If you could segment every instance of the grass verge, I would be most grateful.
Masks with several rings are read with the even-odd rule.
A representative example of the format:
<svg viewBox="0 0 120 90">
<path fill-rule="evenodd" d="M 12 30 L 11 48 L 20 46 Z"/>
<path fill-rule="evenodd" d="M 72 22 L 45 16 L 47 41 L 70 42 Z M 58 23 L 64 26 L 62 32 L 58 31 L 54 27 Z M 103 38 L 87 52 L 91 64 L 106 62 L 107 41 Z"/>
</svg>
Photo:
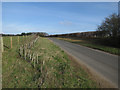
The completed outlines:
<svg viewBox="0 0 120 90">
<path fill-rule="evenodd" d="M 119 55 L 120 51 L 119 53 L 120 49 L 119 48 L 115 48 L 107 46 L 105 46 L 98 44 L 90 42 L 91 41 L 81 39 L 80 41 L 80 39 L 68 38 L 56 38 L 58 39 L 68 41 L 72 43 L 78 44 L 81 45 L 95 49 L 107 52 L 112 54 Z"/>
<path fill-rule="evenodd" d="M 14 48 L 10 49 L 5 49 L 5 51 L 3 53 L 3 60 L 2 58 L 3 64 L 2 62 L 3 68 L 2 66 L 3 73 L 2 71 L 3 77 L 3 84 L 2 82 L 3 88 L 29 88 L 69 88 L 96 88 L 97 86 L 95 82 L 91 80 L 88 74 L 80 67 L 79 68 L 75 67 L 74 63 L 72 63 L 71 59 L 70 61 L 66 53 L 57 46 L 48 40 L 48 39 L 40 37 L 33 47 L 32 46 L 31 50 L 39 55 L 39 62 L 42 62 L 43 64 L 36 64 L 35 68 L 34 69 L 28 61 L 30 60 L 25 60 L 19 57 L 19 55 L 17 52 L 17 48 L 18 46 L 16 45 L 17 41 L 13 43 Z M 5 37 L 4 40 L 5 43 L 7 43 L 7 37 Z M 41 70 L 41 65 L 42 65 L 42 69 Z M 13 38 L 16 39 L 16 37 Z"/>
</svg>

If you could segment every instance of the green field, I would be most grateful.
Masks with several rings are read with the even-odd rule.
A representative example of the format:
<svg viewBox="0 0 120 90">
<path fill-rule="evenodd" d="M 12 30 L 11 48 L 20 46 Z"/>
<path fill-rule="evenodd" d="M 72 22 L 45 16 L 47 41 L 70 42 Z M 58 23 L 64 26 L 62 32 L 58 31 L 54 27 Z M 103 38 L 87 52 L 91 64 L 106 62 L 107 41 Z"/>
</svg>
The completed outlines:
<svg viewBox="0 0 120 90">
<path fill-rule="evenodd" d="M 96 43 L 91 40 L 87 39 L 89 40 L 85 39 L 81 39 L 71 38 L 57 38 L 59 39 L 71 42 L 71 43 L 75 43 L 81 45 L 95 49 L 107 52 L 112 54 L 119 55 L 120 54 L 119 50 L 120 52 L 120 49 L 118 48 L 111 47 L 109 46 L 101 45 Z"/>
<path fill-rule="evenodd" d="M 39 37 L 39 39 L 37 40 L 32 48 L 30 48 L 31 51 L 38 54 L 38 63 L 37 63 L 34 68 L 33 65 L 34 64 L 28 57 L 26 60 L 20 56 L 18 52 L 18 48 L 23 44 L 31 41 L 31 36 L 26 37 L 20 36 L 19 44 L 18 41 L 18 37 L 16 36 L 14 36 L 12 42 L 13 40 L 13 44 L 11 49 L 10 46 L 10 37 L 4 37 L 4 46 L 5 44 L 2 60 L 2 77 L 3 81 L 2 84 L 3 88 L 79 88 L 95 88 L 99 86 L 94 82 L 96 81 L 91 80 L 90 77 L 87 72 L 86 72 L 79 66 L 80 67 L 76 67 L 74 62 L 70 60 L 67 54 L 57 46 L 51 42 L 51 41 L 46 38 Z"/>
</svg>

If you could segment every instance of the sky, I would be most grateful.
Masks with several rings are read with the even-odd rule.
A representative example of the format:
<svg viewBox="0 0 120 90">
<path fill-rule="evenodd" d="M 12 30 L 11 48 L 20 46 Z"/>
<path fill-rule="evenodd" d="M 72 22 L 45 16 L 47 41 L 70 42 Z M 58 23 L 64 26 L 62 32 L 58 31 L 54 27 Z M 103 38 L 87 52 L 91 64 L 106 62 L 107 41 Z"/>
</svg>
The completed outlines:
<svg viewBox="0 0 120 90">
<path fill-rule="evenodd" d="M 45 32 L 49 34 L 55 34 L 70 33 L 79 32 L 94 31 L 98 28 L 96 27 L 101 24 L 105 17 L 107 17 L 113 13 L 118 13 L 118 3 L 116 2 L 3 2 L 2 5 L 2 32 L 6 34 L 18 34 L 24 32 Z"/>
</svg>

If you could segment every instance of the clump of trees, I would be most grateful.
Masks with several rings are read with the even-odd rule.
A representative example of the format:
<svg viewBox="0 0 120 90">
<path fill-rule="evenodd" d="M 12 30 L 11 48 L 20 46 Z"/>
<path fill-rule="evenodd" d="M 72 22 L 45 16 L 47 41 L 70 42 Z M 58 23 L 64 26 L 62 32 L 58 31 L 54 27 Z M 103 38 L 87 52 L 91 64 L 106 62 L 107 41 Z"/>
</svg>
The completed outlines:
<svg viewBox="0 0 120 90">
<path fill-rule="evenodd" d="M 120 20 L 120 16 L 114 13 L 115 14 L 110 15 L 110 16 L 105 18 L 105 19 L 102 23 L 102 24 L 98 26 L 97 31 L 97 36 L 100 37 L 119 37 L 120 35 L 120 25 L 119 27 Z"/>
<path fill-rule="evenodd" d="M 44 32 L 34 32 L 24 33 L 25 32 L 21 33 L 22 37 L 24 35 L 30 35 L 35 34 L 42 37 L 47 36 L 48 36 L 48 34 Z"/>
<path fill-rule="evenodd" d="M 96 33 L 96 35 L 98 38 L 96 42 L 103 45 L 115 47 L 120 48 L 119 44 L 120 46 L 119 38 L 120 40 L 120 15 L 118 15 L 114 13 L 115 14 L 110 15 L 110 16 L 105 18 L 105 20 L 101 23 L 102 24 L 98 26 Z"/>
</svg>

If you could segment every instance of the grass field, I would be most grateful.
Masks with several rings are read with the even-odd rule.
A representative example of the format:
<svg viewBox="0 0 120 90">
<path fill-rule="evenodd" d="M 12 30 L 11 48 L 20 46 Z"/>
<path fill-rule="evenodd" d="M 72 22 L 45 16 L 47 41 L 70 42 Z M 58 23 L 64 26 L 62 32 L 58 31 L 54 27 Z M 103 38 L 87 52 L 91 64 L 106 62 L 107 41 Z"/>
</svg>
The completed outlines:
<svg viewBox="0 0 120 90">
<path fill-rule="evenodd" d="M 10 48 L 10 40 L 10 38 L 8 37 L 4 37 L 4 46 L 5 44 L 8 48 L 5 47 L 4 50 L 2 60 L 2 75 L 3 80 L 2 84 L 3 88 L 44 88 L 72 88 L 76 87 L 83 88 L 94 88 L 98 87 L 94 81 L 90 79 L 89 75 L 80 67 L 75 67 L 75 65 L 69 58 L 66 53 L 57 46 L 52 43 L 51 41 L 46 38 L 44 38 L 40 37 L 35 44 L 34 47 L 30 48 L 30 50 L 31 50 L 39 55 L 39 62 L 33 69 L 33 67 L 30 62 L 30 60 L 25 60 L 19 56 L 18 51 L 18 47 L 24 43 L 29 42 L 30 38 L 31 38 L 30 36 L 25 39 L 26 38 L 21 36 L 20 38 L 19 45 L 17 38 L 19 37 L 13 37 L 13 48 Z"/>
<path fill-rule="evenodd" d="M 57 38 L 59 39 L 67 41 L 78 44 L 88 47 L 95 49 L 96 49 L 107 52 L 112 54 L 119 55 L 120 53 L 120 51 L 119 53 L 120 49 L 118 48 L 111 47 L 98 44 L 94 43 L 89 40 L 80 39 L 70 38 Z"/>
</svg>

